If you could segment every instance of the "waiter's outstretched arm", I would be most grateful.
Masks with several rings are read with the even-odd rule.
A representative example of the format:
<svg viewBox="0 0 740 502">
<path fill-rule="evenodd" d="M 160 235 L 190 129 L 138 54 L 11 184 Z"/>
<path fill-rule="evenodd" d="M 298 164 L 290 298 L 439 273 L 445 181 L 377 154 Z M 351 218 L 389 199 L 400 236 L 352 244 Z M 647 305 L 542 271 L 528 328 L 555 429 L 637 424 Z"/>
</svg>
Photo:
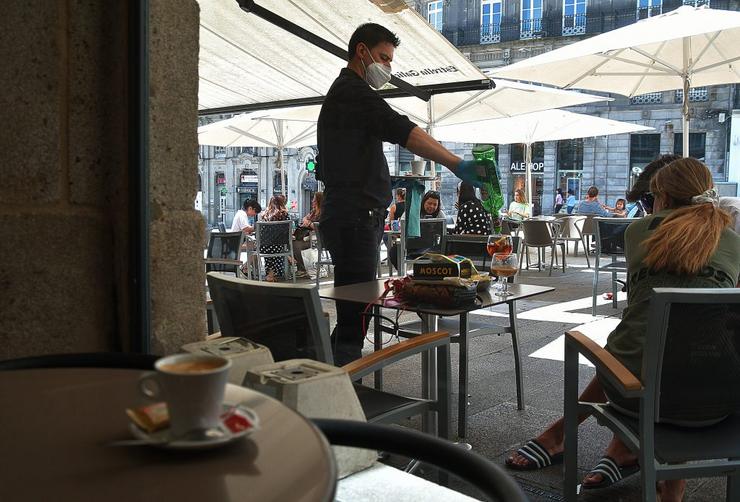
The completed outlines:
<svg viewBox="0 0 740 502">
<path fill-rule="evenodd" d="M 417 126 L 411 130 L 406 144 L 406 148 L 416 155 L 433 161 L 443 165 L 449 169 L 454 173 L 458 165 L 463 160 L 449 151 L 436 140 L 421 128 Z"/>
</svg>

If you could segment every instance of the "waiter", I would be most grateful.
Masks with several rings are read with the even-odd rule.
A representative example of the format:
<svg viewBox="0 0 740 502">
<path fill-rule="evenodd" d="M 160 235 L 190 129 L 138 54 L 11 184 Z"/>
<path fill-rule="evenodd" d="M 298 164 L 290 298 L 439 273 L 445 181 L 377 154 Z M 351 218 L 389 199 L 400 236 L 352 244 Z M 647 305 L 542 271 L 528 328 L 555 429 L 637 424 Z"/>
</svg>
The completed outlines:
<svg viewBox="0 0 740 502">
<path fill-rule="evenodd" d="M 394 51 L 400 42 L 396 35 L 381 25 L 370 23 L 361 25 L 353 34 L 348 45 L 349 65 L 343 68 L 326 95 L 318 121 L 318 158 L 317 177 L 325 184 L 324 201 L 320 222 L 323 242 L 331 255 L 334 267 L 334 287 L 374 280 L 378 247 L 382 237 L 386 210 L 392 199 L 390 174 L 382 147 L 383 141 L 401 145 L 417 155 L 444 165 L 461 179 L 480 186 L 473 161 L 464 161 L 450 152 L 410 120 L 394 111 L 374 89 L 379 89 L 389 82 Z M 337 322 L 332 338 L 336 366 L 341 366 L 361 357 L 363 342 L 363 322 L 360 315 L 365 305 L 348 302 L 337 302 Z"/>
</svg>

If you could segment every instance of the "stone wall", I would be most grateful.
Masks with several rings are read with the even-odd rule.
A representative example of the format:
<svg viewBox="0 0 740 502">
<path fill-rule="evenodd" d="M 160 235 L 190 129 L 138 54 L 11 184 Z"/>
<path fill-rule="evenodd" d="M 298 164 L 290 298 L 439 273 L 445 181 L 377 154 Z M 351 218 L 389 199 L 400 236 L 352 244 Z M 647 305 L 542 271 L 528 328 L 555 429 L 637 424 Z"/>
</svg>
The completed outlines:
<svg viewBox="0 0 740 502">
<path fill-rule="evenodd" d="M 0 75 L 0 104 L 5 124 L 0 133 L 0 148 L 6 154 L 0 170 L 0 223 L 3 235 L 0 246 L 0 359 L 48 353 L 127 349 L 129 345 L 128 266 L 128 211 L 126 2 L 34 1 L 8 3 L 0 21 L 0 50 L 5 65 Z M 155 352 L 171 352 L 183 342 L 200 338 L 204 332 L 202 250 L 202 220 L 191 208 L 196 186 L 197 139 L 196 135 L 198 14 L 196 1 L 155 0 L 151 1 L 151 92 L 152 308 Z"/>
</svg>

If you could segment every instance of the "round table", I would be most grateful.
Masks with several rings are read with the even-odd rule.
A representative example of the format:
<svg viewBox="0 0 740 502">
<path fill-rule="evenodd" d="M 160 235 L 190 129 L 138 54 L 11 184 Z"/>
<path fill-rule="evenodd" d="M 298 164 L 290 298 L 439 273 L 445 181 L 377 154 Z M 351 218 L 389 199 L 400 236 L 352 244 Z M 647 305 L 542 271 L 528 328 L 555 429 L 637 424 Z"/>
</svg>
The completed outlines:
<svg viewBox="0 0 740 502">
<path fill-rule="evenodd" d="M 213 450 L 177 451 L 159 449 L 149 446 L 109 446 L 110 441 L 131 438 L 124 409 L 147 403 L 137 390 L 138 370 L 106 369 L 35 369 L 0 372 L 0 405 L 3 417 L 0 437 L 3 453 L 0 481 L 2 500 L 84 500 L 159 501 L 163 500 L 256 501 L 332 501 L 336 484 L 336 469 L 330 447 L 321 433 L 307 420 L 278 401 L 251 390 L 231 385 L 227 389 L 225 402 L 232 404 L 240 402 L 256 410 L 262 427 L 246 438 Z"/>
</svg>

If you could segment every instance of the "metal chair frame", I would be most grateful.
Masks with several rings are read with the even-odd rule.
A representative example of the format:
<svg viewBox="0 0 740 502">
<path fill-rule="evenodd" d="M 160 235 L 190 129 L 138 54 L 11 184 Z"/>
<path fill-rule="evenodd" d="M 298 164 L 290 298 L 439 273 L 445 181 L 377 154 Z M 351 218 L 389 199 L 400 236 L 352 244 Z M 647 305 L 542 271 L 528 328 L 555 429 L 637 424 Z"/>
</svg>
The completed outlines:
<svg viewBox="0 0 740 502">
<path fill-rule="evenodd" d="M 262 262 L 261 258 L 274 258 L 283 257 L 286 274 L 289 270 L 292 277 L 292 282 L 296 283 L 296 274 L 294 268 L 290 264 L 289 260 L 293 258 L 292 228 L 293 223 L 290 219 L 281 221 L 257 221 L 255 224 L 255 231 L 256 241 L 254 250 L 247 250 L 247 266 L 250 278 L 253 272 L 251 269 L 252 265 L 250 257 L 256 256 L 256 268 L 257 266 L 256 276 L 257 280 L 261 280 L 262 268 Z M 287 237 L 286 250 L 278 253 L 265 253 L 261 251 L 262 245 L 272 245 L 272 243 L 262 243 L 263 238 L 262 234 L 264 229 L 272 226 L 276 227 L 281 226 L 286 226 L 285 232 Z"/>
<path fill-rule="evenodd" d="M 621 234 L 622 244 L 622 252 L 604 252 L 602 244 L 602 239 L 608 236 L 602 236 L 602 228 L 606 226 L 619 225 L 625 227 L 635 219 L 627 218 L 606 218 L 596 217 L 592 219 L 595 227 L 595 238 L 596 248 L 593 281 L 592 282 L 592 315 L 596 315 L 596 299 L 599 277 L 599 273 L 603 271 L 610 272 L 612 285 L 612 307 L 617 309 L 617 273 L 628 273 L 626 260 L 619 260 L 619 257 L 624 257 L 624 227 Z M 604 265 L 600 265 L 601 255 L 610 256 L 612 261 Z M 609 237 L 614 238 L 613 234 Z"/>
</svg>

